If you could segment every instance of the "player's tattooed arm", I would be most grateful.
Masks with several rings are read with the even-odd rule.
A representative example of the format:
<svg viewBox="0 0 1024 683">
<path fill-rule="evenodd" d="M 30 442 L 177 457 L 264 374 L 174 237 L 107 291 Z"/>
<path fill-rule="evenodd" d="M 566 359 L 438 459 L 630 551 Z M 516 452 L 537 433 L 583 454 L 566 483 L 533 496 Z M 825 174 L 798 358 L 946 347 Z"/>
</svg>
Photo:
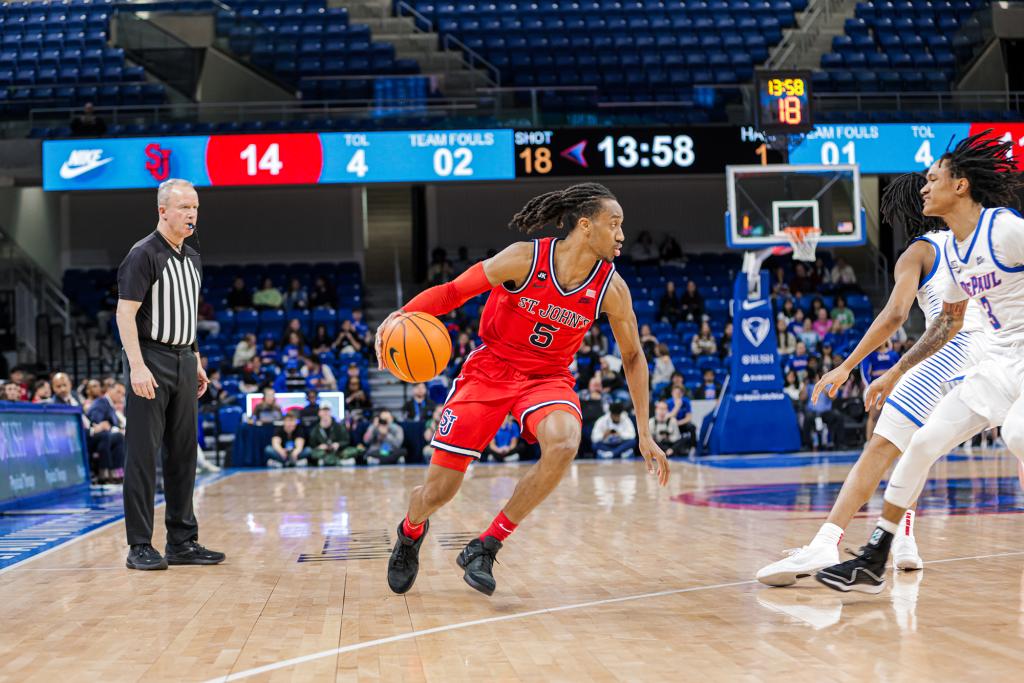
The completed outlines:
<svg viewBox="0 0 1024 683">
<path fill-rule="evenodd" d="M 897 364 L 869 386 L 865 394 L 865 406 L 869 409 L 882 406 L 901 377 L 912 368 L 942 348 L 962 327 L 968 299 L 954 303 L 944 302 L 942 313 L 908 352 L 907 351 Z"/>
<path fill-rule="evenodd" d="M 656 472 L 661 486 L 667 485 L 669 474 L 669 464 L 664 452 L 654 441 L 650 432 L 649 403 L 650 386 L 648 365 L 639 336 L 638 326 L 629 289 L 625 282 L 617 273 L 613 273 L 600 313 L 606 313 L 622 358 L 624 372 L 632 401 L 637 424 L 638 448 L 650 473 Z"/>
</svg>

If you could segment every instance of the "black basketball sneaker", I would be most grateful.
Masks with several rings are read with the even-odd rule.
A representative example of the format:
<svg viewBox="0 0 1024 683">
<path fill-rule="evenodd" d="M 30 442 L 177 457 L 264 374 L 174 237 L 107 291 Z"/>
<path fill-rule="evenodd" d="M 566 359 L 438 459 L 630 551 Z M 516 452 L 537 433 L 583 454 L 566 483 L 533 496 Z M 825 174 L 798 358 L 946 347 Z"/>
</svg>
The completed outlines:
<svg viewBox="0 0 1024 683">
<path fill-rule="evenodd" d="M 399 524 L 397 532 L 398 539 L 389 560 L 388 567 L 388 583 L 392 591 L 398 594 L 403 594 L 412 588 L 417 576 L 419 567 L 418 553 L 429 528 L 429 520 L 424 520 L 423 532 L 418 539 L 414 540 L 405 535 L 403 531 L 403 523 Z"/>
<path fill-rule="evenodd" d="M 893 535 L 877 526 L 868 543 L 860 549 L 860 554 L 853 559 L 821 570 L 815 575 L 816 580 L 832 589 L 844 592 L 854 591 L 875 594 L 881 592 L 885 586 L 885 570 Z"/>
<path fill-rule="evenodd" d="M 464 569 L 464 581 L 473 588 L 489 596 L 493 594 L 496 584 L 493 574 L 493 565 L 495 561 L 497 552 L 501 549 L 502 543 L 492 536 L 487 536 L 485 540 L 473 539 L 463 550 L 457 558 L 458 565 Z"/>
</svg>

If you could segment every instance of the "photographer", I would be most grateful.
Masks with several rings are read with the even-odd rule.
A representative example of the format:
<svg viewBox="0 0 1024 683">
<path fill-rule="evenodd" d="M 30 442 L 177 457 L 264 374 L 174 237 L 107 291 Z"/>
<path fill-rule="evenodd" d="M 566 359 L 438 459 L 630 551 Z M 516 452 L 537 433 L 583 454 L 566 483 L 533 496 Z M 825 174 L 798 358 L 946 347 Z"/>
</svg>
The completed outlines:
<svg viewBox="0 0 1024 683">
<path fill-rule="evenodd" d="M 325 405 L 318 408 L 318 422 L 310 431 L 309 445 L 311 450 L 310 459 L 312 464 L 324 466 L 345 465 L 355 464 L 356 448 L 349 447 L 350 439 L 349 435 L 344 425 L 333 418 L 330 407 Z"/>
<path fill-rule="evenodd" d="M 395 464 L 399 462 L 404 462 L 405 450 L 402 446 L 404 439 L 404 430 L 394 420 L 390 412 L 385 409 L 380 412 L 366 432 L 363 439 L 366 449 L 365 456 L 367 464 L 373 465 L 380 464 Z"/>
<path fill-rule="evenodd" d="M 611 404 L 609 411 L 598 420 L 592 431 L 592 443 L 598 458 L 609 459 L 619 456 L 623 458 L 632 457 L 637 444 L 635 427 L 625 413 L 625 407 L 621 402 Z"/>
<path fill-rule="evenodd" d="M 269 465 L 273 462 L 279 463 L 285 467 L 294 467 L 301 461 L 305 466 L 312 451 L 306 447 L 306 435 L 294 411 L 290 411 L 284 415 L 283 425 L 276 429 L 270 445 L 266 447 L 265 452 Z"/>
</svg>

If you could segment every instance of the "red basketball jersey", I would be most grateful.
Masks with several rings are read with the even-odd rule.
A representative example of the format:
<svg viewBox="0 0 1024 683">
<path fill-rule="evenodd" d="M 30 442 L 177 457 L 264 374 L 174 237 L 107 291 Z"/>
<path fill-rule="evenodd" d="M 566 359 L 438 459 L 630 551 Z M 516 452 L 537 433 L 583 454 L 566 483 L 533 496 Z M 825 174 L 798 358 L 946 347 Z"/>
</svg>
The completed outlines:
<svg viewBox="0 0 1024 683">
<path fill-rule="evenodd" d="M 599 260 L 583 283 L 568 291 L 563 290 L 555 276 L 554 251 L 559 238 L 534 239 L 534 255 L 529 275 L 521 286 L 514 288 L 510 282 L 492 289 L 481 317 L 480 336 L 495 355 L 526 375 L 539 376 L 565 373 L 578 350 L 587 331 L 595 321 L 615 269 L 614 264 Z"/>
</svg>

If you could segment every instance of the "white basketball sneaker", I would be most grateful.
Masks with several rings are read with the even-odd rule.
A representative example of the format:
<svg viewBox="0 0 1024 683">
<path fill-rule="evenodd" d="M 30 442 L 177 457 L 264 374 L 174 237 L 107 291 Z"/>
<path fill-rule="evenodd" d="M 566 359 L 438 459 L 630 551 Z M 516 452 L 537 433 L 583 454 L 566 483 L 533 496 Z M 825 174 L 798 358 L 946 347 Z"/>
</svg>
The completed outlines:
<svg viewBox="0 0 1024 683">
<path fill-rule="evenodd" d="M 913 532 L 913 527 L 915 520 L 915 514 L 914 510 L 907 510 L 897 534 L 895 534 L 891 548 L 894 569 L 907 571 L 923 569 L 923 561 L 920 556 Z"/>
<path fill-rule="evenodd" d="M 757 572 L 756 577 L 758 581 L 766 585 L 780 587 L 792 585 L 800 579 L 812 576 L 818 571 L 827 567 L 839 564 L 839 556 L 838 545 L 829 543 L 813 542 L 809 545 L 787 551 L 788 557 L 764 567 Z"/>
</svg>

